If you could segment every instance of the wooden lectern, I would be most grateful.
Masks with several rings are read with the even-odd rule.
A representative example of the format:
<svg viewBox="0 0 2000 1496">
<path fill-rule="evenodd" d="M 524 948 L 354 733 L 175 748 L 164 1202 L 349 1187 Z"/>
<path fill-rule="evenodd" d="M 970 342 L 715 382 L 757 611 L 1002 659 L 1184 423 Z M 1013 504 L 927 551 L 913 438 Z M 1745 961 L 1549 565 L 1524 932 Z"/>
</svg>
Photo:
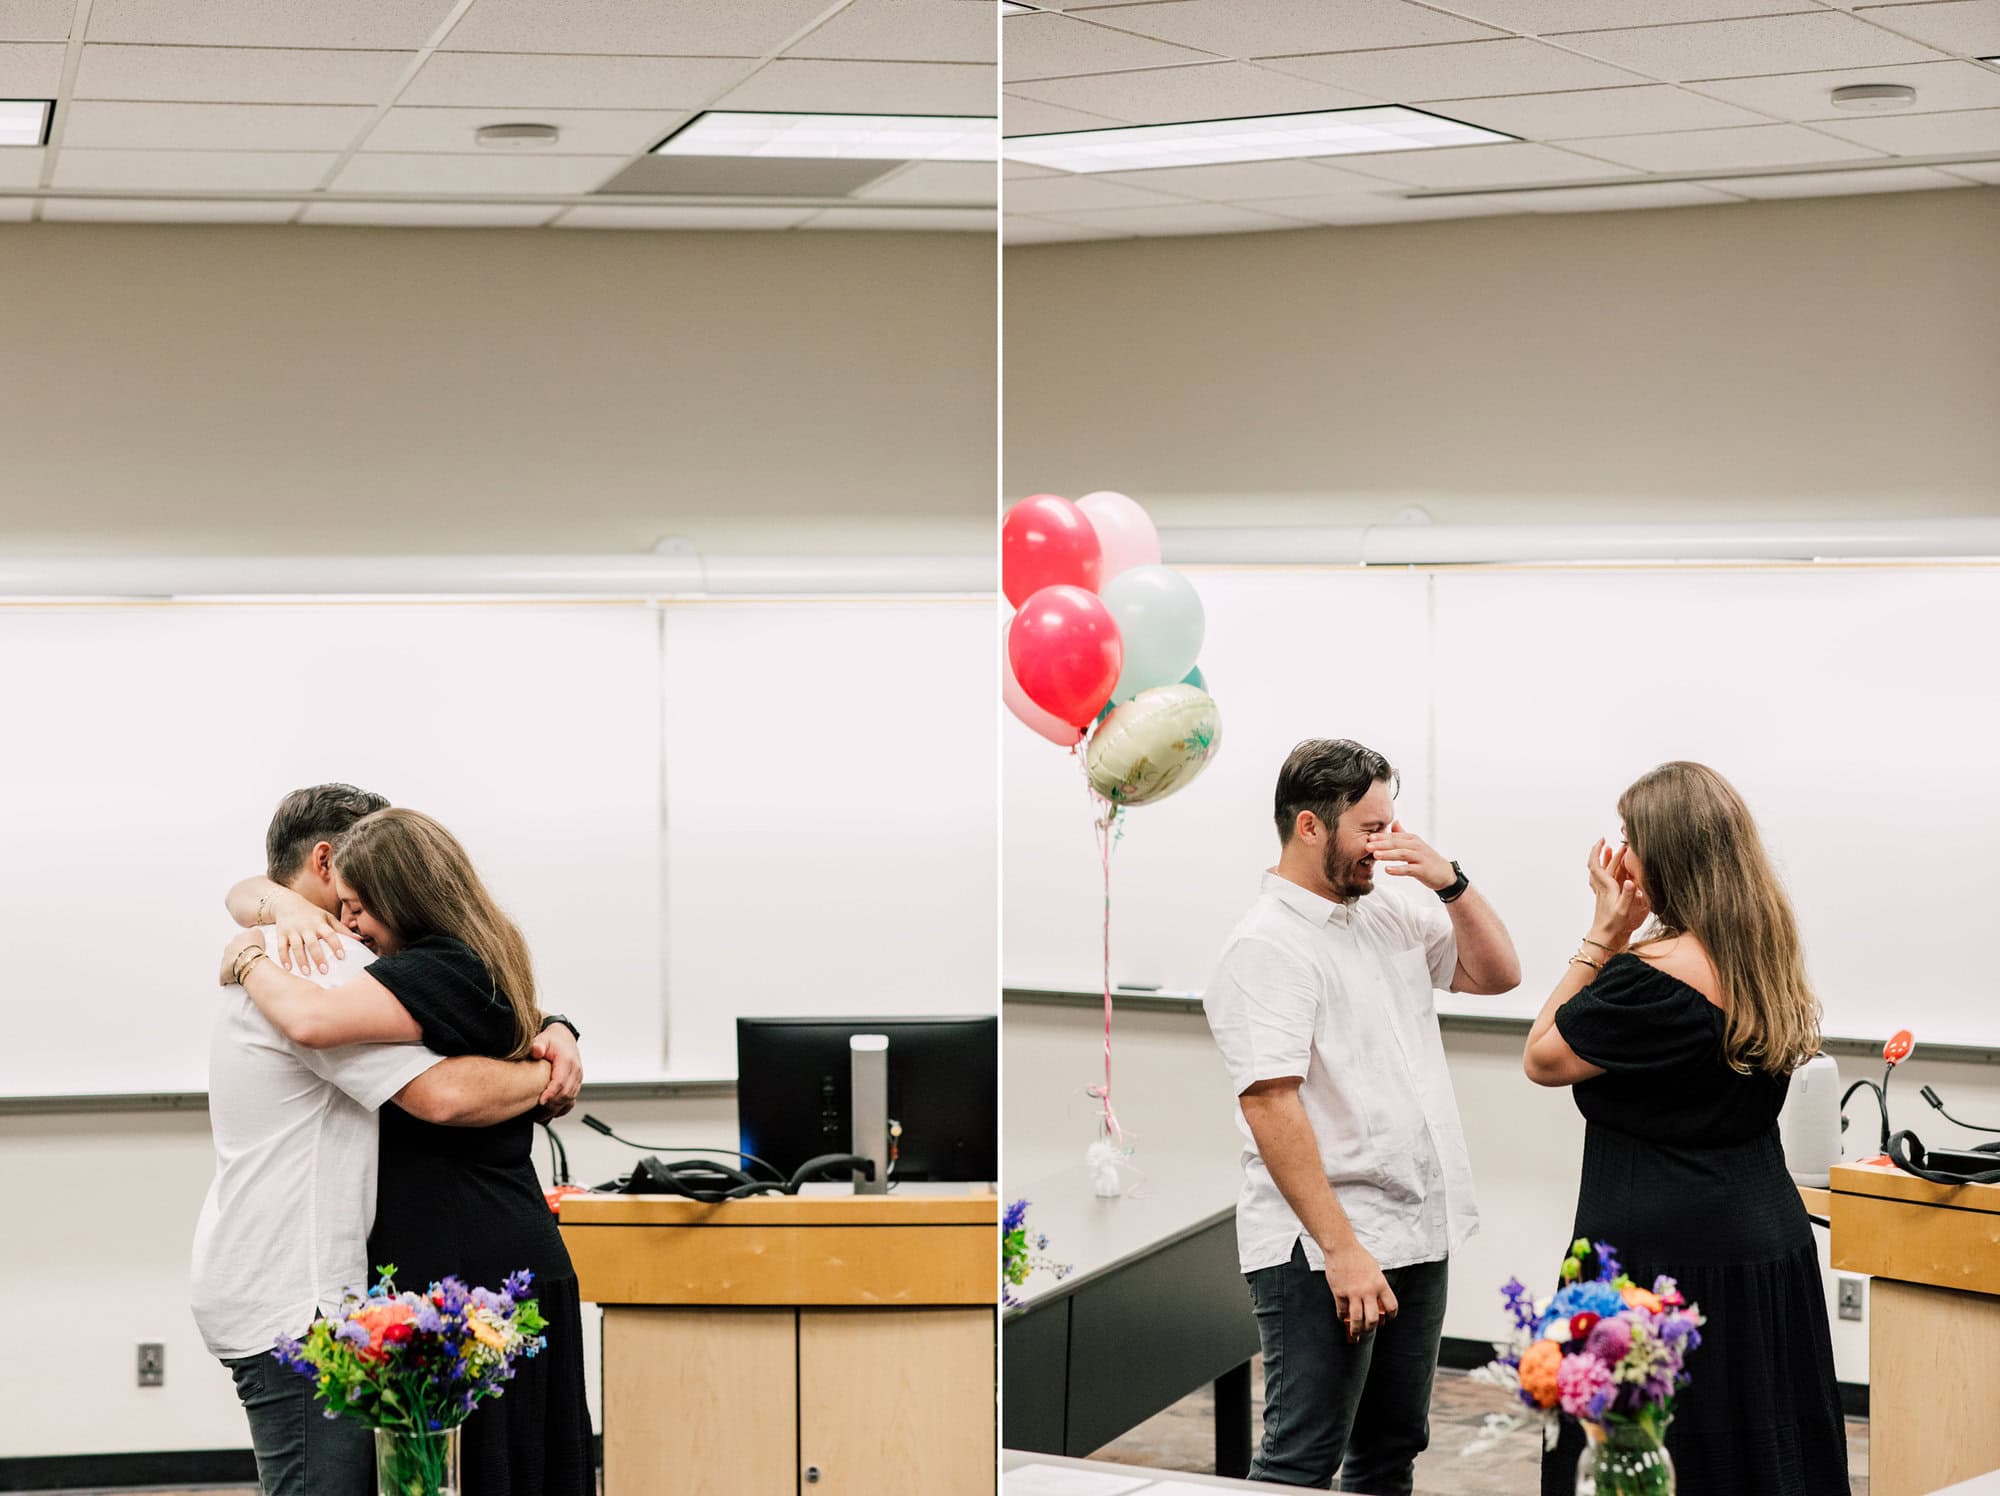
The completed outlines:
<svg viewBox="0 0 2000 1496">
<path fill-rule="evenodd" d="M 660 1196 L 575 1196 L 562 1201 L 561 1228 L 585 1300 L 603 1304 L 604 1496 L 990 1496 L 996 1487 L 997 1196 L 983 1194 L 759 1197 L 713 1204 Z"/>
<path fill-rule="evenodd" d="M 1830 1259 L 1833 1269 L 1872 1276 L 1870 1315 L 1870 1489 L 1873 1496 L 1918 1496 L 2000 1467 L 2000 1291 L 2000 1185 L 1937 1185 L 1883 1165 L 1835 1165 L 1830 1174 Z"/>
</svg>

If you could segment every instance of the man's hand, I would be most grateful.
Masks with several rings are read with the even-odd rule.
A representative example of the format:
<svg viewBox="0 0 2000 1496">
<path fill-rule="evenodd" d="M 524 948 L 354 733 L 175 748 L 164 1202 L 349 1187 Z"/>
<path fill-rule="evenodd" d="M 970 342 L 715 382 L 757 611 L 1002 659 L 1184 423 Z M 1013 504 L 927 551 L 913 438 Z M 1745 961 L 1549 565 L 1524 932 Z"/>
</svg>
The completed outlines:
<svg viewBox="0 0 2000 1496">
<path fill-rule="evenodd" d="M 1380 1323 L 1396 1316 L 1399 1306 L 1375 1258 L 1357 1244 L 1346 1252 L 1327 1255 L 1325 1269 L 1327 1285 L 1334 1298 L 1338 1315 L 1345 1324 L 1350 1345 L 1375 1331 Z"/>
<path fill-rule="evenodd" d="M 1405 831 L 1397 820 L 1388 831 L 1369 835 L 1365 842 L 1365 850 L 1375 857 L 1379 866 L 1389 875 L 1413 877 L 1434 891 L 1441 891 L 1450 887 L 1458 878 L 1449 861 L 1415 834 Z"/>
<path fill-rule="evenodd" d="M 345 960 L 345 950 L 341 941 L 342 927 L 334 916 L 302 896 L 286 889 L 270 896 L 271 922 L 277 937 L 277 957 L 286 970 L 302 972 L 315 965 L 323 975 L 328 969 L 328 956 Z"/>
<path fill-rule="evenodd" d="M 553 1070 L 550 1082 L 537 1102 L 542 1118 L 550 1119 L 564 1115 L 574 1107 L 584 1077 L 576 1038 L 564 1024 L 556 1023 L 543 1030 L 534 1041 L 529 1052 L 530 1058 L 549 1061 Z"/>
<path fill-rule="evenodd" d="M 263 949 L 263 937 L 260 930 L 248 930 L 232 938 L 224 948 L 219 979 L 220 986 L 234 985 L 237 981 L 235 965 L 242 952 L 253 947 Z"/>
</svg>

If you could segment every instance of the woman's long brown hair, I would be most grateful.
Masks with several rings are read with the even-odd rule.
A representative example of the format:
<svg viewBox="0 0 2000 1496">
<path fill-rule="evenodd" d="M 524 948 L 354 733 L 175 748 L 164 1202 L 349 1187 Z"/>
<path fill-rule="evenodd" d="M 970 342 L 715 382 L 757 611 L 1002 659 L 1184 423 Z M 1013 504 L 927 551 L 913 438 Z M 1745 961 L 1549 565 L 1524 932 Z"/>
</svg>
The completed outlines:
<svg viewBox="0 0 2000 1496">
<path fill-rule="evenodd" d="M 1683 933 L 1696 937 L 1706 949 L 1719 976 L 1727 1021 L 1724 1045 L 1727 1062 L 1740 1073 L 1790 1074 L 1820 1050 L 1821 1006 L 1808 981 L 1793 911 L 1745 801 L 1720 774 L 1700 763 L 1675 760 L 1650 771 L 1626 790 L 1617 803 L 1629 843 L 1640 862 L 1657 927 L 1634 944 Z"/>
<path fill-rule="evenodd" d="M 334 860 L 342 878 L 351 885 L 367 909 L 405 944 L 429 936 L 448 936 L 468 946 L 484 964 L 498 993 L 513 1009 L 517 1043 L 508 1058 L 524 1058 L 541 1027 L 530 953 L 519 928 L 497 907 L 458 840 L 437 821 L 414 810 L 389 807 L 356 821 L 337 843 Z"/>
</svg>

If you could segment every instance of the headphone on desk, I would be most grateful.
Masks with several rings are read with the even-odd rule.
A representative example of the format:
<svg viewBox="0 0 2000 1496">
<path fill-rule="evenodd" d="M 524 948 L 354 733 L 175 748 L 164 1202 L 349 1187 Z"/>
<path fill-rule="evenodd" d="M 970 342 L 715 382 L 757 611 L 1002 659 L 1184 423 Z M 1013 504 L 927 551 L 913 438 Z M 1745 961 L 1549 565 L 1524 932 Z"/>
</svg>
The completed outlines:
<svg viewBox="0 0 2000 1496">
<path fill-rule="evenodd" d="M 2000 1141 L 1978 1145 L 1968 1150 L 1936 1150 L 1928 1153 L 1912 1131 L 1902 1130 L 1891 1135 L 1886 1150 L 1891 1161 L 1899 1170 L 1928 1181 L 1949 1185 L 1978 1184 L 2000 1184 Z"/>
<path fill-rule="evenodd" d="M 705 1158 L 669 1164 L 653 1154 L 642 1158 L 630 1174 L 605 1189 L 626 1194 L 668 1194 L 711 1204 L 764 1194 L 796 1195 L 803 1184 L 831 1172 L 859 1172 L 871 1182 L 874 1177 L 874 1161 L 855 1154 L 825 1154 L 806 1161 L 788 1178 L 757 1179 L 744 1170 Z M 746 1156 L 746 1161 L 772 1166 Z"/>
</svg>

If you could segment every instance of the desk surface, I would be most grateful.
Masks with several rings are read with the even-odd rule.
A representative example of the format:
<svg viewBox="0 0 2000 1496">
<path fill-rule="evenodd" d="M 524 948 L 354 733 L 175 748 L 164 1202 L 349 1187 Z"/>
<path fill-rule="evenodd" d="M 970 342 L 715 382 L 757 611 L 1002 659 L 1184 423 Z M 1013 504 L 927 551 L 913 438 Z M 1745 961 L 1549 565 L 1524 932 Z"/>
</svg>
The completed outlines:
<svg viewBox="0 0 2000 1496">
<path fill-rule="evenodd" d="M 1956 1209 L 1987 1213 L 2000 1213 L 2000 1184 L 1941 1184 L 1910 1175 L 1890 1165 L 1840 1163 L 1830 1169 L 1830 1192 L 1834 1195 L 1855 1195 L 1936 1205 L 1949 1205 Z"/>
<path fill-rule="evenodd" d="M 1169 1496 L 1186 1487 L 1268 1493 L 1272 1488 L 1267 1484 L 1097 1461 L 1063 1458 L 1006 1449 L 1002 1456 L 1002 1496 L 1056 1496 L 1056 1492 L 1077 1496 Z M 1068 1481 L 1052 1476 L 1043 1481 L 1027 1476 L 1010 1479 L 1007 1473 L 1028 1466 L 1050 1467 L 1070 1477 Z"/>
<path fill-rule="evenodd" d="M 907 1187 L 886 1195 L 842 1193 L 765 1196 L 711 1203 L 664 1195 L 589 1194 L 566 1197 L 561 1203 L 560 1219 L 564 1225 L 645 1226 L 694 1225 L 719 1226 L 885 1226 L 992 1225 L 998 1221 L 998 1196 L 982 1188 L 951 1186 L 934 1194 Z"/>
<path fill-rule="evenodd" d="M 1046 1256 L 1073 1269 L 1061 1280 L 1048 1271 L 1036 1271 L 1015 1293 L 1024 1305 L 1067 1294 L 1146 1255 L 1233 1215 L 1242 1178 L 1241 1164 L 1234 1155 L 1222 1161 L 1157 1158 L 1151 1170 L 1143 1150 L 1134 1159 L 1141 1175 L 1119 1197 L 1099 1198 L 1093 1193 L 1087 1168 L 1081 1163 L 1051 1175 L 1008 1197 L 1028 1199 L 1027 1225 L 1032 1233 L 1048 1237 Z"/>
</svg>

